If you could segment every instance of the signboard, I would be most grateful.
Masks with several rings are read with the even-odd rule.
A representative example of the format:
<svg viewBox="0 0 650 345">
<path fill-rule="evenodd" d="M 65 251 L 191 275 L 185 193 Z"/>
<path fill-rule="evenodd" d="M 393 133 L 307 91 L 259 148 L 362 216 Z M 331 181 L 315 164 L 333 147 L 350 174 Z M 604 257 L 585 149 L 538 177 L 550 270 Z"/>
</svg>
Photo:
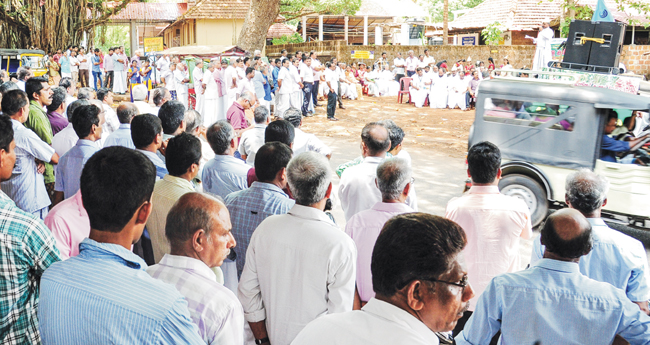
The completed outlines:
<svg viewBox="0 0 650 345">
<path fill-rule="evenodd" d="M 154 52 L 159 52 L 163 51 L 163 37 L 147 37 L 149 38 L 144 38 L 144 43 L 145 53 Z"/>
<path fill-rule="evenodd" d="M 478 34 L 460 34 L 462 35 L 458 35 L 459 42 L 458 43 L 463 46 L 467 46 L 478 45 Z"/>
<path fill-rule="evenodd" d="M 560 49 L 559 46 L 566 42 L 566 38 L 552 38 L 551 41 L 552 58 L 550 58 L 554 61 L 563 61 L 563 57 L 565 52 L 565 48 Z"/>
<path fill-rule="evenodd" d="M 374 51 L 353 51 L 355 50 L 351 51 L 351 58 L 354 59 L 374 59 Z"/>
</svg>

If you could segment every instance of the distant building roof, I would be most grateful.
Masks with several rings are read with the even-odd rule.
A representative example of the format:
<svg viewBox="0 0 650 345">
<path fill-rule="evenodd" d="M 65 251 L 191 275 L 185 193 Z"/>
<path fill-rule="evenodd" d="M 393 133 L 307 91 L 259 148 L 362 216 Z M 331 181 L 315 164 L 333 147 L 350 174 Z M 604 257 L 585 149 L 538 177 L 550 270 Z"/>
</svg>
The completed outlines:
<svg viewBox="0 0 650 345">
<path fill-rule="evenodd" d="M 538 28 L 544 18 L 552 19 L 558 17 L 561 13 L 561 1 L 537 0 L 486 0 L 449 24 L 451 29 L 483 28 L 497 21 L 508 30 L 520 31 L 525 30 L 534 30 Z"/>
<path fill-rule="evenodd" d="M 250 0 L 200 0 L 185 13 L 181 19 L 245 19 L 250 5 Z"/>
<path fill-rule="evenodd" d="M 267 34 L 267 38 L 279 38 L 286 35 L 291 35 L 297 31 L 292 28 L 292 27 L 286 24 L 282 23 L 277 23 L 272 25 L 269 29 Z"/>
<path fill-rule="evenodd" d="M 142 20 L 153 21 L 157 20 L 162 21 L 174 21 L 185 13 L 188 7 L 186 3 L 149 3 L 131 2 L 124 9 L 110 17 L 110 20 L 116 21 L 123 20 Z"/>
</svg>

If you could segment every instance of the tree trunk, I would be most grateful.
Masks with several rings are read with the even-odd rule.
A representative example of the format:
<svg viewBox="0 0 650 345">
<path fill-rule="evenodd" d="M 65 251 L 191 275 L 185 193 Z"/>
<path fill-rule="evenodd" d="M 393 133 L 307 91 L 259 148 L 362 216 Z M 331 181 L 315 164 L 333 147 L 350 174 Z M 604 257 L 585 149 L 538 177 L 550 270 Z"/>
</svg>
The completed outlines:
<svg viewBox="0 0 650 345">
<path fill-rule="evenodd" d="M 280 0 L 251 0 L 250 7 L 239 36 L 237 45 L 241 48 L 247 51 L 252 52 L 256 49 L 262 50 L 265 44 L 268 31 L 270 27 L 278 16 L 280 9 Z"/>
<path fill-rule="evenodd" d="M 575 19 L 575 4 L 574 0 L 567 0 L 568 14 L 568 20 L 570 21 L 573 19 Z"/>
<path fill-rule="evenodd" d="M 448 0 L 444 0 L 443 11 L 443 45 L 447 45 L 448 43 L 448 22 L 449 2 Z"/>
</svg>

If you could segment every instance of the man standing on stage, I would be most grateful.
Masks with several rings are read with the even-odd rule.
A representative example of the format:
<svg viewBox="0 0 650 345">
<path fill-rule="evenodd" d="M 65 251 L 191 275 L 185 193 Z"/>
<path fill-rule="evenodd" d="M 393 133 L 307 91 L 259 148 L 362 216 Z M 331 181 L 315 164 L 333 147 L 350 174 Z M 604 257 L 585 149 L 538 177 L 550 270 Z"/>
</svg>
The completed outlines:
<svg viewBox="0 0 650 345">
<path fill-rule="evenodd" d="M 548 67 L 548 62 L 551 61 L 552 56 L 551 45 L 551 40 L 554 36 L 554 31 L 550 27 L 550 19 L 544 19 L 542 23 L 542 28 L 539 33 L 537 38 L 532 40 L 537 46 L 534 58 L 533 65 L 533 70 L 542 70 L 543 67 Z"/>
</svg>

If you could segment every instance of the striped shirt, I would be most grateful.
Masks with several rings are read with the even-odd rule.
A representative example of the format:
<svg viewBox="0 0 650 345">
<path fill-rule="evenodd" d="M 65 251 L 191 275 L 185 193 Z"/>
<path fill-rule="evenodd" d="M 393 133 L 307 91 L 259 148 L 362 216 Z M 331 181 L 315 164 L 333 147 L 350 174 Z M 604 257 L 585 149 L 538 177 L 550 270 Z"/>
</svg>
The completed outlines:
<svg viewBox="0 0 650 345">
<path fill-rule="evenodd" d="M 234 293 L 227 289 L 224 285 L 217 282 L 214 272 L 203 262 L 193 258 L 166 254 L 158 264 L 150 267 L 146 270 L 151 276 L 159 280 L 172 285 L 184 296 L 188 303 L 188 307 L 192 319 L 199 329 L 199 333 L 207 344 L 240 345 L 244 343 L 244 321 L 243 308 Z"/>
<path fill-rule="evenodd" d="M 64 192 L 65 199 L 72 197 L 80 188 L 80 179 L 83 168 L 90 157 L 100 149 L 97 143 L 86 139 L 79 139 L 76 145 L 73 147 L 61 157 L 56 169 L 57 176 L 54 189 L 56 191 Z"/>
<path fill-rule="evenodd" d="M 59 253 L 55 245 L 55 239 L 45 225 L 37 218 L 17 208 L 14 202 L 4 193 L 0 191 L 0 340 L 1 344 L 40 344 L 39 325 L 36 311 L 39 305 L 39 280 L 44 271 L 52 264 L 60 260 Z"/>
<path fill-rule="evenodd" d="M 2 189 L 16 204 L 21 209 L 29 213 L 33 213 L 49 206 L 51 203 L 45 187 L 43 174 L 38 174 L 36 159 L 45 162 L 49 162 L 55 152 L 53 148 L 42 140 L 32 131 L 28 129 L 18 121 L 11 119 L 14 132 L 14 139 L 16 143 L 16 163 L 9 180 L 4 181 L 0 184 Z"/>
<path fill-rule="evenodd" d="M 158 263 L 164 255 L 170 253 L 170 246 L 165 234 L 165 229 L 167 216 L 171 208 L 182 195 L 195 191 L 193 184 L 189 181 L 183 178 L 170 175 L 165 175 L 163 179 L 156 182 L 152 196 L 152 202 L 153 206 L 151 214 L 147 220 L 146 227 L 151 239 L 154 255 L 155 262 Z"/>
<path fill-rule="evenodd" d="M 80 255 L 52 265 L 43 275 L 41 281 L 41 302 L 38 312 L 41 335 L 45 343 L 56 344 L 203 344 L 196 326 L 192 323 L 185 299 L 174 287 L 152 278 L 144 270 L 148 267 L 142 259 L 127 249 L 115 244 L 101 243 L 86 238 L 80 245 Z"/>
<path fill-rule="evenodd" d="M 250 168 L 245 162 L 233 156 L 225 155 L 216 155 L 213 159 L 206 163 L 203 169 L 202 177 L 204 191 L 218 196 L 225 199 L 228 194 L 248 188 L 247 179 L 247 174 Z"/>
<path fill-rule="evenodd" d="M 252 184 L 250 188 L 245 190 L 232 193 L 225 198 L 225 203 L 230 213 L 230 217 L 232 225 L 232 233 L 235 238 L 237 245 L 234 249 L 237 255 L 237 265 L 238 275 L 241 276 L 245 263 L 246 253 L 252 234 L 261 222 L 268 217 L 272 215 L 286 214 L 294 205 L 295 201 L 291 199 L 283 190 L 273 184 L 256 181 Z"/>
</svg>

